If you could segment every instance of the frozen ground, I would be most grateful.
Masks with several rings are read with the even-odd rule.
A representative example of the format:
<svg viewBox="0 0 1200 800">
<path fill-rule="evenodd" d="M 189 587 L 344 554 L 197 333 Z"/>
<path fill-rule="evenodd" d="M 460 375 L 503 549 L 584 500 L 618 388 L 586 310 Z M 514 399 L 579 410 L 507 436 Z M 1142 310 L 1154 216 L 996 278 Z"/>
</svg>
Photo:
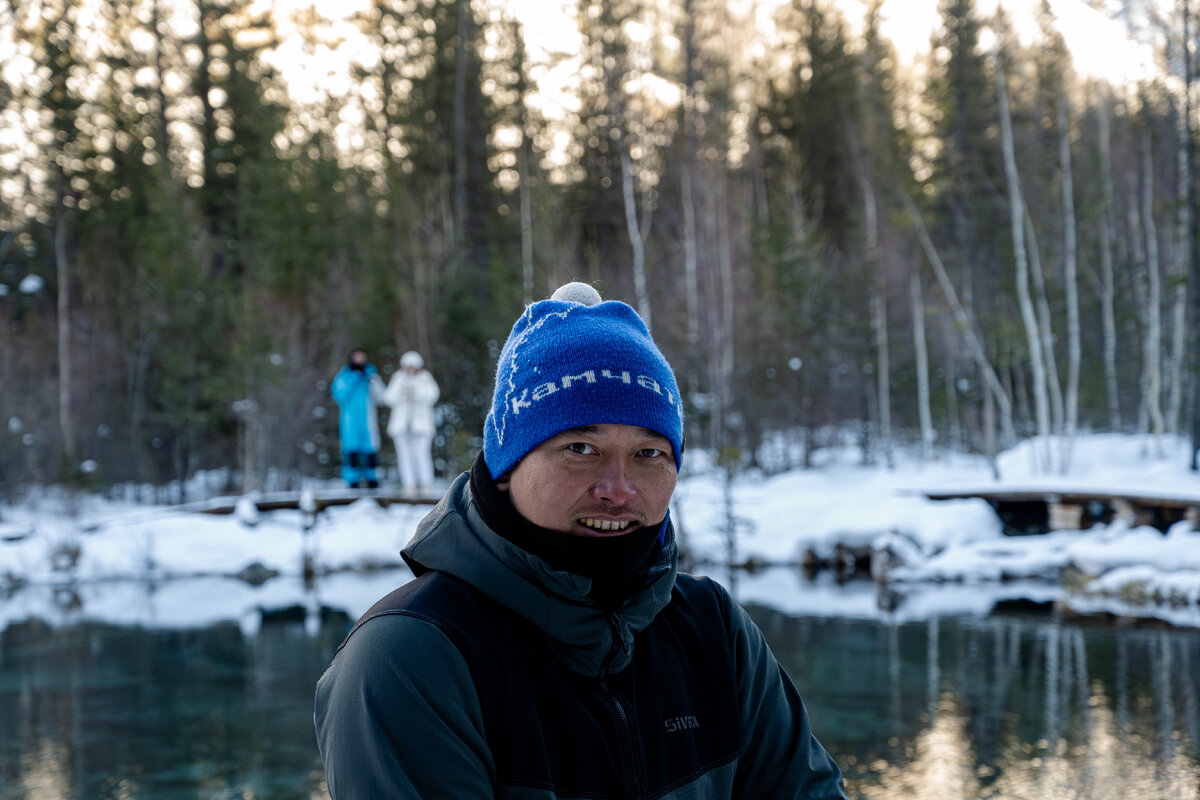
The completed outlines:
<svg viewBox="0 0 1200 800">
<path fill-rule="evenodd" d="M 927 501 L 921 492 L 973 488 L 1113 490 L 1200 500 L 1200 477 L 1187 470 L 1187 442 L 1181 439 L 1096 435 L 1077 440 L 1068 474 L 1047 473 L 1034 465 L 1036 450 L 1029 442 L 1000 456 L 998 482 L 983 459 L 949 455 L 926 465 L 898 453 L 895 469 L 860 466 L 857 449 L 821 451 L 817 468 L 769 477 L 748 473 L 727 487 L 719 471 L 706 469 L 701 456 L 690 455 L 671 510 L 687 548 L 705 563 L 723 562 L 730 517 L 737 521 L 736 558 L 793 565 L 805 550 L 828 554 L 837 543 L 891 548 L 895 562 L 887 592 L 864 580 L 838 586 L 826 575 L 809 582 L 793 567 L 732 576 L 720 567 L 700 567 L 736 589 L 739 599 L 770 604 L 793 613 L 908 618 L 950 613 L 985 613 L 1002 600 L 1057 602 L 1078 611 L 1157 617 L 1200 628 L 1200 534 L 1181 523 L 1164 535 L 1153 529 L 1115 525 L 1042 536 L 1004 537 L 993 511 L 982 501 Z M 227 517 L 188 513 L 170 507 L 121 504 L 93 498 L 48 497 L 18 506 L 0 506 L 0 627 L 35 616 L 57 624 L 85 618 L 128 624 L 187 626 L 234 618 L 253 630 L 265 609 L 339 607 L 354 617 L 409 575 L 397 554 L 429 506 L 392 505 L 385 510 L 369 499 L 323 511 L 309 529 L 299 510 L 256 514 L 245 508 Z M 1069 590 L 1057 580 L 1067 566 L 1077 571 Z M 301 574 L 307 559 L 319 577 L 306 585 Z"/>
</svg>

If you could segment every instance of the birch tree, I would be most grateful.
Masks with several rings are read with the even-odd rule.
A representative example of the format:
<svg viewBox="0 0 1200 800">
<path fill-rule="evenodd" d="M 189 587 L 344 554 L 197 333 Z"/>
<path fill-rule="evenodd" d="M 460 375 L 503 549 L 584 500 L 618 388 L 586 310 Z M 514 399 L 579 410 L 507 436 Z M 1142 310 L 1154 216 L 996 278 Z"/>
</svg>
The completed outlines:
<svg viewBox="0 0 1200 800">
<path fill-rule="evenodd" d="M 682 42 L 684 58 L 683 71 L 682 126 L 683 163 L 680 169 L 680 198 L 683 226 L 683 254 L 688 349 L 694 353 L 700 342 L 700 312 L 698 262 L 698 233 L 696 219 L 695 177 L 697 172 L 698 143 L 696 114 L 697 84 L 696 64 L 697 56 L 695 20 L 693 14 L 693 0 L 683 0 L 684 22 Z"/>
<path fill-rule="evenodd" d="M 635 195 L 633 165 L 627 140 L 628 136 L 623 127 L 617 127 L 620 155 L 622 195 L 626 226 L 632 250 L 632 267 L 635 295 L 639 314 L 650 330 L 651 326 L 651 306 L 646 274 L 646 247 L 653 211 L 649 186 L 642 190 L 643 201 L 640 205 Z M 642 210 L 639 215 L 639 204 Z"/>
<path fill-rule="evenodd" d="M 1044 41 L 1037 59 L 1045 103 L 1052 107 L 1057 148 L 1058 183 L 1061 213 L 1063 284 L 1066 306 L 1067 350 L 1067 374 L 1065 399 L 1062 394 L 1054 352 L 1049 312 L 1042 314 L 1044 338 L 1048 341 L 1047 354 L 1053 401 L 1061 406 L 1057 409 L 1064 439 L 1060 452 L 1059 470 L 1065 473 L 1069 468 L 1073 440 L 1078 421 L 1078 403 L 1081 360 L 1080 324 L 1077 271 L 1077 253 L 1078 247 L 1071 145 L 1071 134 L 1067 85 L 1071 70 L 1071 57 L 1048 0 L 1042 0 L 1037 17 Z"/>
<path fill-rule="evenodd" d="M 1187 110 L 1185 103 L 1176 116 L 1176 185 L 1177 211 L 1175 225 L 1175 244 L 1168 274 L 1170 300 L 1170 343 L 1167 380 L 1168 392 L 1165 425 L 1167 433 L 1174 434 L 1179 431 L 1184 392 L 1184 365 L 1186 360 L 1187 322 L 1187 270 L 1189 218 L 1191 211 L 1188 200 L 1188 185 L 1187 152 L 1189 131 L 1186 118 Z"/>
<path fill-rule="evenodd" d="M 1187 233 L 1189 305 L 1189 337 L 1192 351 L 1190 361 L 1191 395 L 1190 424 L 1191 454 L 1189 466 L 1193 473 L 1200 469 L 1200 381 L 1200 209 L 1197 204 L 1197 170 L 1195 154 L 1196 145 L 1192 125 L 1192 43 L 1190 6 L 1188 0 L 1183 0 L 1182 9 L 1184 84 L 1184 111 L 1185 149 L 1187 184 L 1187 205 L 1189 209 Z"/>
<path fill-rule="evenodd" d="M 1121 429 L 1120 404 L 1116 358 L 1117 338 L 1115 315 L 1115 284 L 1113 258 L 1113 233 L 1115 208 L 1115 194 L 1112 170 L 1111 125 L 1110 117 L 1111 95 L 1106 88 L 1101 93 L 1098 109 L 1102 206 L 1099 221 L 1100 294 L 1103 347 L 1102 355 L 1105 391 L 1109 427 L 1115 433 Z"/>
<path fill-rule="evenodd" d="M 1073 173 L 1071 156 L 1069 119 L 1067 113 L 1067 99 L 1065 93 L 1060 93 L 1057 115 L 1063 220 L 1063 255 L 1067 313 L 1068 369 L 1065 430 L 1066 448 L 1060 468 L 1065 472 L 1069 469 L 1071 451 L 1078 421 L 1079 390 L 1081 363 L 1081 337 L 1077 269 L 1077 244 Z"/>
<path fill-rule="evenodd" d="M 1028 272 L 1030 276 L 1042 355 L 1045 364 L 1046 386 L 1049 399 L 1051 430 L 1056 433 L 1061 433 L 1064 426 L 1064 402 L 1054 345 L 1055 340 L 1053 320 L 1049 306 L 1041 250 L 1028 204 L 1023 201 L 1024 222 L 1026 237 L 1026 251 L 1028 255 Z"/>
<path fill-rule="evenodd" d="M 879 224 L 874 185 L 867 176 L 860 152 L 856 158 L 856 170 L 863 199 L 865 236 L 864 253 L 865 268 L 870 286 L 870 314 L 875 350 L 875 362 L 879 434 L 884 453 L 886 466 L 890 469 L 894 466 L 891 444 L 890 361 L 888 337 L 887 304 L 883 279 L 880 274 L 881 264 L 879 249 Z"/>
<path fill-rule="evenodd" d="M 1157 227 L 1153 212 L 1153 171 L 1151 137 L 1147 129 L 1141 143 L 1142 171 L 1141 196 L 1142 232 L 1144 238 L 1146 293 L 1142 312 L 1144 316 L 1143 367 L 1141 385 L 1143 406 L 1149 418 L 1149 429 L 1156 439 L 1156 449 L 1161 455 L 1161 442 L 1157 439 L 1164 431 L 1164 420 L 1161 405 L 1162 376 L 1161 353 L 1162 326 L 1161 321 L 1161 284 Z"/>
<path fill-rule="evenodd" d="M 887 467 L 895 465 L 891 445 L 892 429 L 891 363 L 887 298 L 888 273 L 887 250 L 881 243 L 886 212 L 887 194 L 879 188 L 897 181 L 911 182 L 911 173 L 906 162 L 912 146 L 895 124 L 894 70 L 895 52 L 881 34 L 881 0 L 873 0 L 866 12 L 863 27 L 863 46 L 858 57 L 863 74 L 858 126 L 847 126 L 852 133 L 855 173 L 863 203 L 864 263 L 871 288 L 871 316 L 875 349 L 879 433 Z"/>
<path fill-rule="evenodd" d="M 1011 119 L 1007 95 L 1004 67 L 999 53 L 996 53 L 994 67 L 996 91 L 998 104 L 1002 146 L 1007 182 L 1013 247 L 1019 308 L 1027 339 L 1032 375 L 1038 435 L 1044 446 L 1048 445 L 1050 432 L 1050 414 L 1046 375 L 1040 331 L 1029 289 L 1029 280 L 1025 236 L 1025 214 L 1014 150 Z M 1041 466 L 1046 469 L 1049 465 L 1044 453 L 1041 457 Z"/>
<path fill-rule="evenodd" d="M 924 302 L 919 274 L 915 269 L 910 278 L 910 298 L 916 369 L 918 413 L 922 456 L 925 461 L 932 460 L 935 434 L 932 422 L 928 358 L 928 347 L 926 338 Z"/>
<path fill-rule="evenodd" d="M 923 219 L 912 200 L 907 194 L 901 194 L 902 201 L 914 226 L 918 241 L 936 277 L 970 353 L 982 375 L 988 390 L 994 394 L 999 411 L 1002 440 L 1003 444 L 1013 444 L 1017 440 L 1013 423 L 1011 400 L 1000 381 L 984 347 L 973 320 L 960 300 L 958 293 L 932 240 Z"/>
</svg>

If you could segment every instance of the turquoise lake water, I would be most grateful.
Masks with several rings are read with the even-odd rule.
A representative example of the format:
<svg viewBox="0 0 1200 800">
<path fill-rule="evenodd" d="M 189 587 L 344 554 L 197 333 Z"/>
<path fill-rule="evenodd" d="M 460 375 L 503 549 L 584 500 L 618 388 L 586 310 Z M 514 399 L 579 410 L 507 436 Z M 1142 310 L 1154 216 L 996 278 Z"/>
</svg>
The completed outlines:
<svg viewBox="0 0 1200 800">
<path fill-rule="evenodd" d="M 808 703 L 817 734 L 843 767 L 851 797 L 875 800 L 975 800 L 1046 800 L 1050 798 L 1200 800 L 1200 632 L 1058 621 L 1044 614 L 1022 613 L 944 617 L 891 625 L 874 620 L 795 616 L 755 604 L 750 610 Z M 299 608 L 267 618 L 252 637 L 233 622 L 190 630 L 160 630 L 89 623 L 54 629 L 33 619 L 0 631 L 0 800 L 248 798 L 312 800 L 327 797 L 311 725 L 313 685 L 352 620 L 329 609 L 313 620 Z"/>
</svg>

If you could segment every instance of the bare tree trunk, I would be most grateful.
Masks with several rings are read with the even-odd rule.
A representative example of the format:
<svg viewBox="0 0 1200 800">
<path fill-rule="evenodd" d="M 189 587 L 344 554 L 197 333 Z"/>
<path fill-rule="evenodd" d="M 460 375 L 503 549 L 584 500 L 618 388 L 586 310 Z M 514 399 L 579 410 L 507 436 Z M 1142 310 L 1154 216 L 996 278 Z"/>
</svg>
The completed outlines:
<svg viewBox="0 0 1200 800">
<path fill-rule="evenodd" d="M 700 342 L 698 249 L 694 186 L 698 153 L 695 114 L 695 90 L 697 79 L 695 43 L 695 18 L 693 14 L 693 0 L 683 0 L 684 22 L 684 71 L 683 134 L 684 156 L 681 172 L 681 197 L 684 231 L 684 272 L 687 321 L 687 339 L 690 350 L 694 353 Z"/>
<path fill-rule="evenodd" d="M 1187 339 L 1187 251 L 1186 247 L 1189 225 L 1187 150 L 1188 125 L 1184 113 L 1180 113 L 1177 127 L 1178 144 L 1177 151 L 1177 194 L 1178 210 L 1176 224 L 1176 243 L 1170 267 L 1169 280 L 1171 287 L 1171 345 L 1168 360 L 1168 393 L 1166 417 L 1166 430 L 1170 435 L 1179 433 L 1184 391 L 1184 365 L 1186 358 L 1185 347 Z"/>
<path fill-rule="evenodd" d="M 211 0 L 197 0 L 196 7 L 200 18 L 195 40 L 198 51 L 198 62 L 195 72 L 194 94 L 201 107 L 201 142 L 199 146 L 203 181 L 206 186 L 216 185 L 217 167 L 216 148 L 218 125 L 212 99 L 212 68 L 214 44 L 209 38 L 208 17 L 212 8 Z M 217 209 L 213 207 L 214 199 L 203 203 L 204 231 L 203 256 L 209 277 L 217 277 L 224 269 L 224 251 Z"/>
<path fill-rule="evenodd" d="M 716 270 L 712 271 L 710 287 L 718 306 L 710 324 L 712 347 L 709 370 L 713 398 L 712 427 L 711 437 L 719 453 L 729 444 L 729 417 L 731 409 L 734 354 L 734 293 L 732 269 L 731 239 L 729 228 L 729 183 L 722 177 L 715 177 L 711 187 L 713 201 L 711 223 L 716 235 Z"/>
<path fill-rule="evenodd" d="M 411 284 L 411 296 L 406 299 L 403 294 L 398 299 L 400 304 L 394 317 L 394 340 L 398 345 L 414 334 L 416 338 L 416 349 L 428 356 L 432 351 L 432 316 L 437 276 L 454 261 L 455 244 L 452 240 L 454 225 L 450 219 L 453 215 L 449 210 L 453 203 L 446 184 L 442 183 L 422 205 L 423 219 L 414 226 L 405 243 L 398 235 L 393 247 L 397 281 L 402 287 Z M 408 269 L 407 259 L 411 258 L 411 274 Z"/>
<path fill-rule="evenodd" d="M 1100 102 L 1099 126 L 1101 168 L 1104 206 L 1100 221 L 1101 309 L 1103 332 L 1103 361 L 1107 403 L 1110 429 L 1115 433 L 1121 430 L 1121 420 L 1116 362 L 1115 284 L 1112 251 L 1112 223 L 1115 206 L 1115 195 L 1112 176 L 1111 147 L 1111 134 L 1109 116 L 1109 103 L 1107 93 Z"/>
<path fill-rule="evenodd" d="M 1077 272 L 1077 243 L 1075 209 L 1073 195 L 1073 173 L 1070 146 L 1070 134 L 1066 94 L 1060 92 L 1058 117 L 1059 137 L 1059 157 L 1062 174 L 1063 234 L 1064 238 L 1064 276 L 1067 310 L 1068 368 L 1066 403 L 1065 433 L 1066 441 L 1060 468 L 1064 472 L 1069 470 L 1078 418 L 1078 403 L 1081 359 L 1081 340 Z"/>
<path fill-rule="evenodd" d="M 1005 373 L 1009 380 L 1006 385 L 1011 388 L 1019 419 L 1025 422 L 1032 422 L 1033 416 L 1029 401 L 1029 392 L 1026 380 L 1026 372 L 1021 363 L 1019 350 L 1015 346 L 1008 351 L 1012 362 Z"/>
<path fill-rule="evenodd" d="M 1132 168 L 1130 184 L 1135 187 L 1134 196 L 1128 199 L 1125 204 L 1128 230 L 1130 231 L 1128 246 L 1133 298 L 1138 317 L 1139 346 L 1142 354 L 1142 366 L 1138 380 L 1138 407 L 1135 430 L 1139 433 L 1148 433 L 1150 425 L 1147 382 L 1149 375 L 1145 357 L 1148 319 L 1148 271 L 1146 267 L 1146 238 L 1142 230 L 1143 220 L 1141 214 L 1142 199 L 1138 185 L 1137 168 Z"/>
<path fill-rule="evenodd" d="M 687 322 L 687 339 L 690 349 L 697 347 L 700 341 L 699 276 L 698 263 L 697 230 L 693 188 L 694 161 L 689 156 L 681 170 L 681 201 L 683 205 L 684 239 L 684 270 Z"/>
<path fill-rule="evenodd" d="M 639 314 L 645 322 L 648 329 L 651 329 L 651 308 L 646 278 L 645 247 L 644 233 L 638 221 L 637 201 L 635 195 L 631 161 L 625 133 L 622 129 L 619 139 L 620 157 L 622 172 L 622 193 L 624 204 L 625 219 L 633 256 L 633 274 L 635 294 Z"/>
<path fill-rule="evenodd" d="M 879 248 L 878 213 L 875 190 L 868 176 L 861 149 L 855 147 L 855 165 L 859 187 L 863 197 L 865 235 L 865 265 L 870 288 L 871 323 L 873 331 L 876 353 L 876 372 L 877 388 L 876 395 L 878 430 L 887 469 L 894 469 L 892 445 L 890 394 L 890 363 L 886 300 Z"/>
<path fill-rule="evenodd" d="M 1182 8 L 1184 41 L 1183 47 L 1185 100 L 1184 113 L 1186 137 L 1187 204 L 1189 209 L 1188 241 L 1188 285 L 1190 294 L 1189 309 L 1190 322 L 1188 338 L 1192 340 L 1190 372 L 1191 402 L 1189 426 L 1190 430 L 1191 450 L 1188 468 L 1193 472 L 1200 470 L 1200 211 L 1197 207 L 1195 141 L 1192 130 L 1192 85 L 1193 79 L 1191 53 L 1192 38 L 1190 22 L 1190 6 L 1188 0 L 1183 0 Z"/>
<path fill-rule="evenodd" d="M 69 261 L 66 251 L 68 236 L 67 210 L 60 204 L 55 224 L 55 254 L 57 289 L 57 347 L 58 369 L 58 415 L 65 462 L 64 467 L 68 472 L 74 469 L 77 454 L 75 432 L 72 411 L 72 382 L 73 374 L 70 341 L 72 336 Z"/>
<path fill-rule="evenodd" d="M 459 0 L 458 7 L 455 78 L 453 110 L 454 182 L 453 202 L 454 238 L 453 256 L 448 260 L 448 266 L 452 271 L 462 256 L 468 229 L 468 216 L 469 212 L 466 101 L 469 53 L 468 48 L 472 40 L 473 16 L 471 0 Z"/>
<path fill-rule="evenodd" d="M 958 390 L 958 357 L 956 351 L 952 349 L 946 356 L 945 382 L 946 404 L 948 420 L 948 439 L 953 448 L 960 449 L 966 447 L 966 442 L 959 405 Z M 943 334 L 945 341 L 952 341 L 955 333 L 954 326 L 943 319 Z"/>
<path fill-rule="evenodd" d="M 926 338 L 924 319 L 924 305 L 919 274 L 915 269 L 910 279 L 910 294 L 912 310 L 914 344 L 917 376 L 918 407 L 923 461 L 932 460 L 935 434 L 932 422 L 928 357 L 928 348 Z"/>
<path fill-rule="evenodd" d="M 529 161 L 526 143 L 522 132 L 523 141 L 518 150 L 520 219 L 523 287 L 523 298 L 526 305 L 532 304 L 534 300 L 534 279 L 531 190 L 530 186 Z"/>
<path fill-rule="evenodd" d="M 972 319 L 962 304 L 934 245 L 918 209 L 905 191 L 899 193 L 916 227 L 919 242 L 927 259 L 931 265 L 963 336 L 989 390 L 995 393 L 1000 416 L 1001 433 L 1005 444 L 1015 443 L 1016 437 L 1013 426 L 1011 401 L 1000 382 L 977 333 Z"/>
<path fill-rule="evenodd" d="M 721 320 L 722 337 L 719 355 L 723 415 L 728 416 L 732 390 L 735 344 L 734 338 L 735 328 L 735 290 L 733 272 L 732 243 L 728 194 L 730 187 L 728 180 L 722 182 L 718 202 L 718 243 L 721 291 L 722 291 Z M 727 427 L 727 419 L 722 419 L 722 428 Z"/>
<path fill-rule="evenodd" d="M 983 432 L 984 440 L 983 449 L 992 467 L 994 479 L 999 480 L 1000 476 L 997 466 L 996 455 L 997 450 L 996 443 L 996 413 L 994 392 L 983 392 Z"/>
<path fill-rule="evenodd" d="M 143 319 L 137 323 L 136 351 L 132 359 L 132 366 L 127 369 L 127 384 L 129 416 L 129 433 L 130 459 L 133 465 L 135 481 L 140 482 L 146 480 L 145 458 L 141 440 L 142 428 L 149 400 L 147 388 L 151 348 L 155 335 L 146 332 L 147 325 Z M 146 313 L 139 311 L 139 315 Z"/>
<path fill-rule="evenodd" d="M 895 467 L 892 446 L 892 436 L 890 398 L 890 362 L 886 296 L 881 285 L 877 281 L 871 303 L 872 313 L 872 327 L 874 328 L 877 366 L 877 393 L 879 432 L 885 463 L 889 470 Z"/>
<path fill-rule="evenodd" d="M 160 27 L 160 0 L 154 0 L 152 7 L 151 27 L 155 37 L 154 63 L 155 67 L 156 83 L 155 92 L 158 105 L 159 118 L 158 123 L 158 154 L 161 161 L 160 168 L 169 171 L 170 167 L 170 138 L 168 114 L 168 105 L 165 92 L 166 74 L 162 51 L 165 38 Z"/>
<path fill-rule="evenodd" d="M 1026 204 L 1024 212 L 1027 248 L 1029 259 L 1029 271 L 1032 281 L 1039 335 L 1046 372 L 1046 380 L 1050 405 L 1051 430 L 1057 433 L 1063 430 L 1065 417 L 1064 404 L 1055 351 L 1052 318 L 1048 302 L 1044 276 L 1044 270 L 1040 256 L 1040 245 L 1038 244 L 1031 215 Z"/>
<path fill-rule="evenodd" d="M 1010 218 L 1015 260 L 1018 299 L 1027 339 L 1034 384 L 1035 410 L 1038 434 L 1043 446 L 1049 443 L 1050 426 L 1045 367 L 1039 327 L 1029 293 L 1029 281 L 1024 229 L 1024 209 L 1014 151 L 1011 124 L 1003 67 L 997 55 L 995 70 L 995 80 L 998 101 L 1002 144 L 1010 207 Z M 1042 467 L 1046 468 L 1050 465 L 1043 459 Z"/>
<path fill-rule="evenodd" d="M 1162 378 L 1161 359 L 1161 283 L 1156 225 L 1153 216 L 1153 167 L 1149 132 L 1142 140 L 1143 181 L 1142 186 L 1142 211 L 1146 258 L 1147 295 L 1144 308 L 1146 330 L 1145 334 L 1143 356 L 1143 378 L 1142 383 L 1145 405 L 1150 418 L 1151 431 L 1157 439 L 1164 431 L 1164 422 L 1161 406 L 1161 384 Z M 1161 455 L 1161 442 L 1156 442 L 1156 449 Z"/>
</svg>

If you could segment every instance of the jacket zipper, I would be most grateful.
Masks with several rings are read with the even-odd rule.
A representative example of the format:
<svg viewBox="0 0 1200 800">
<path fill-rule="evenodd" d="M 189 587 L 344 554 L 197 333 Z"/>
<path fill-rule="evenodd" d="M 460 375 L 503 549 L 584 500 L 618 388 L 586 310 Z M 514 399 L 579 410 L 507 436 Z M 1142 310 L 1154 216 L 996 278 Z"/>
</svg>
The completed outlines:
<svg viewBox="0 0 1200 800">
<path fill-rule="evenodd" d="M 608 684 L 609 669 L 617 654 L 622 642 L 620 635 L 618 616 L 614 613 L 609 616 L 610 627 L 613 640 L 612 646 L 601 667 L 599 676 L 601 688 L 616 713 L 621 734 L 623 748 L 626 752 L 626 760 L 629 765 L 634 789 L 634 797 L 641 798 L 646 794 L 643 783 L 641 761 L 637 745 L 637 740 L 630 715 L 624 704 Z"/>
</svg>

